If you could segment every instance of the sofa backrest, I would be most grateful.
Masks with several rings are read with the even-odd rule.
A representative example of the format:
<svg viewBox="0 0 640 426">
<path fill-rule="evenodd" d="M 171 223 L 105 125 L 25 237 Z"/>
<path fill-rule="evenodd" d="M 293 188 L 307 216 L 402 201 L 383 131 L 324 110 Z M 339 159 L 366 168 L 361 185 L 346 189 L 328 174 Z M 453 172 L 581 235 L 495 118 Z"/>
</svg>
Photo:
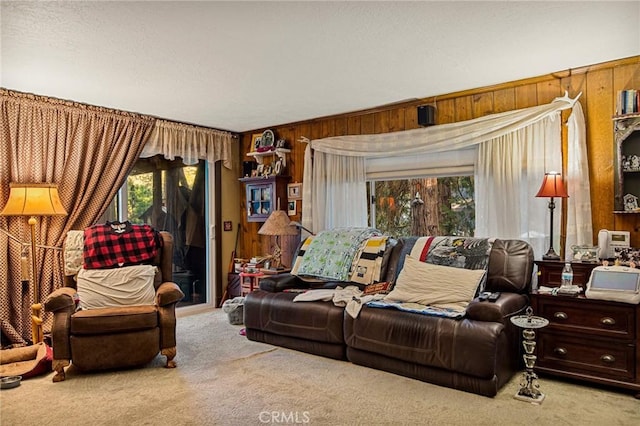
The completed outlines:
<svg viewBox="0 0 640 426">
<path fill-rule="evenodd" d="M 506 240 L 496 239 L 493 244 L 490 255 L 487 280 L 485 288 L 486 291 L 493 291 L 523 293 L 528 293 L 531 289 L 534 256 L 532 247 L 527 242 L 519 240 Z"/>
<path fill-rule="evenodd" d="M 531 286 L 533 267 L 533 249 L 527 242 L 519 240 L 512 240 L 494 239 L 489 257 L 487 278 L 484 291 L 493 291 L 521 293 L 529 293 Z M 397 261 L 393 262 L 394 268 L 390 265 L 387 272 L 387 280 L 394 282 L 404 265 L 405 256 L 410 254 L 419 237 L 414 236 L 400 238 L 392 256 Z"/>
</svg>

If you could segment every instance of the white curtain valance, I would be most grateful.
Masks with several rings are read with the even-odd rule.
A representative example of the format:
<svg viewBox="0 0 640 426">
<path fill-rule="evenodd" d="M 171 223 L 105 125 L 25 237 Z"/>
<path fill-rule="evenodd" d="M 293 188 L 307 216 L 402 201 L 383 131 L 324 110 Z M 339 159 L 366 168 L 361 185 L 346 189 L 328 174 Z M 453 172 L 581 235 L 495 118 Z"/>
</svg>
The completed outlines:
<svg viewBox="0 0 640 426">
<path fill-rule="evenodd" d="M 571 108 L 577 100 L 566 97 L 557 98 L 551 103 L 528 108 L 489 115 L 470 120 L 416 129 L 379 134 L 363 135 L 352 135 L 331 137 L 309 141 L 313 150 L 338 155 L 372 158 L 409 155 L 419 153 L 428 153 L 455 150 L 472 146 L 482 142 L 497 138 L 527 126 L 561 110 Z"/>
<path fill-rule="evenodd" d="M 187 165 L 194 165 L 201 159 L 206 160 L 212 163 L 220 160 L 227 169 L 232 169 L 232 162 L 231 143 L 234 137 L 232 133 L 185 124 L 162 120 L 157 120 L 154 128 L 140 156 L 144 158 L 160 154 L 171 161 L 178 157 L 182 158 L 183 163 Z"/>
</svg>

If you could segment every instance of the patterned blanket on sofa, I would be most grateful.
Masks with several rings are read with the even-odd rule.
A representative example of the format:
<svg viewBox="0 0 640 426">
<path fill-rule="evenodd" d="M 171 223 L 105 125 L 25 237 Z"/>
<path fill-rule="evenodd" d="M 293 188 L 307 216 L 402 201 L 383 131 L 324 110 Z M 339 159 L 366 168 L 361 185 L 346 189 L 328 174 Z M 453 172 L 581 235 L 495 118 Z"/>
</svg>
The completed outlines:
<svg viewBox="0 0 640 426">
<path fill-rule="evenodd" d="M 291 273 L 295 275 L 347 282 L 352 280 L 366 284 L 374 281 L 379 277 L 382 258 L 380 253 L 384 252 L 384 248 L 386 240 L 377 229 L 370 228 L 339 228 L 323 231 L 305 241 L 298 253 Z"/>
</svg>

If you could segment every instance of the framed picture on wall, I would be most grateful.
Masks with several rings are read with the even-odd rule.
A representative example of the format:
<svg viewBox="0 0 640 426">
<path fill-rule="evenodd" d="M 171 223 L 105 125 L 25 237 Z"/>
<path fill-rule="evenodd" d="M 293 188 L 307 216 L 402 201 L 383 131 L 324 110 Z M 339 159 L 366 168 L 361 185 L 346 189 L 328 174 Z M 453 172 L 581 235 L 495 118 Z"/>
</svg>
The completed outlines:
<svg viewBox="0 0 640 426">
<path fill-rule="evenodd" d="M 288 201 L 288 216 L 293 216 L 296 214 L 297 206 L 297 201 L 293 200 L 295 201 Z"/>
<path fill-rule="evenodd" d="M 287 185 L 287 189 L 288 199 L 291 200 L 298 200 L 302 199 L 302 183 L 293 183 Z"/>
</svg>

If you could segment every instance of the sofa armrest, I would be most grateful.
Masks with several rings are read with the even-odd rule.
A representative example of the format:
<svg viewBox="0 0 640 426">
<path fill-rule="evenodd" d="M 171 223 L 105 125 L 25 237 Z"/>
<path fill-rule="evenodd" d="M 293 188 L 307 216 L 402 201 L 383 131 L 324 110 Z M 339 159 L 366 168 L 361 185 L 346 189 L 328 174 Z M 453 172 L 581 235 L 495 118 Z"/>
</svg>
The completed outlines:
<svg viewBox="0 0 640 426">
<path fill-rule="evenodd" d="M 477 298 L 470 302 L 466 309 L 466 317 L 473 320 L 489 322 L 498 322 L 503 323 L 506 318 L 523 311 L 528 304 L 528 299 L 526 295 L 515 293 L 501 293 L 501 295 L 495 302 L 481 301 Z"/>
<path fill-rule="evenodd" d="M 310 284 L 304 281 L 297 276 L 289 273 L 282 273 L 284 274 L 271 275 L 261 279 L 260 282 L 260 288 L 261 290 L 273 293 L 277 292 L 281 292 L 286 289 L 299 289 L 310 288 Z"/>
<path fill-rule="evenodd" d="M 166 306 L 177 303 L 184 298 L 184 294 L 176 283 L 167 281 L 162 283 L 158 288 L 156 292 L 156 302 L 158 306 Z"/>
<path fill-rule="evenodd" d="M 75 311 L 75 306 L 74 295 L 77 291 L 75 289 L 68 287 L 63 287 L 57 289 L 48 296 L 45 301 L 44 306 L 46 311 L 54 313 L 60 311 L 67 309 L 72 313 Z"/>
</svg>

